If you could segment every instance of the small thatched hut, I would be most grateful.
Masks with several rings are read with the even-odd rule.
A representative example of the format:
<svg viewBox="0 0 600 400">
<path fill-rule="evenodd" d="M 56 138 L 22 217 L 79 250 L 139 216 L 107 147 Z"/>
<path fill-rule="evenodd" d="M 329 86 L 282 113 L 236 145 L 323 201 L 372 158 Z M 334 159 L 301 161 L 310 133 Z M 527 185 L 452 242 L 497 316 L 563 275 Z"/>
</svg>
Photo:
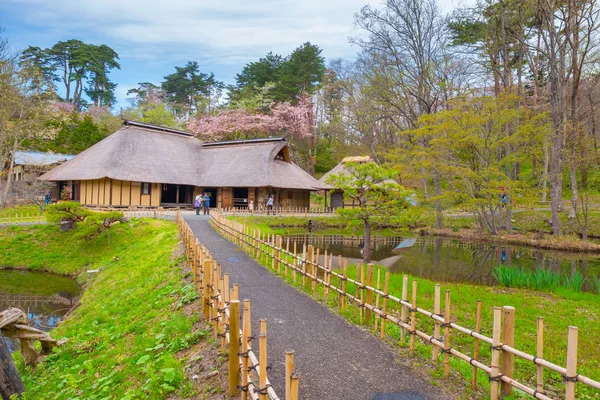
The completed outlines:
<svg viewBox="0 0 600 400">
<path fill-rule="evenodd" d="M 327 188 L 332 188 L 327 183 L 328 176 L 341 174 L 346 175 L 349 173 L 344 164 L 351 162 L 356 163 L 367 163 L 373 161 L 370 156 L 349 156 L 351 157 L 346 157 L 335 167 L 320 178 L 319 181 L 320 185 Z M 345 201 L 342 190 L 333 190 L 331 191 L 325 191 L 325 203 L 334 208 L 354 207 L 353 201 Z"/>
<path fill-rule="evenodd" d="M 40 179 L 57 182 L 58 186 L 71 185 L 74 199 L 86 205 L 122 207 L 133 206 L 156 207 L 192 206 L 195 194 L 207 192 L 211 196 L 211 207 L 246 207 L 252 200 L 257 208 L 265 204 L 270 194 L 275 194 L 275 207 L 309 207 L 310 192 L 322 188 L 318 181 L 299 167 L 291 162 L 286 139 L 279 138 L 203 143 L 188 132 L 125 120 L 123 127 L 105 139 L 45 174 Z"/>
</svg>

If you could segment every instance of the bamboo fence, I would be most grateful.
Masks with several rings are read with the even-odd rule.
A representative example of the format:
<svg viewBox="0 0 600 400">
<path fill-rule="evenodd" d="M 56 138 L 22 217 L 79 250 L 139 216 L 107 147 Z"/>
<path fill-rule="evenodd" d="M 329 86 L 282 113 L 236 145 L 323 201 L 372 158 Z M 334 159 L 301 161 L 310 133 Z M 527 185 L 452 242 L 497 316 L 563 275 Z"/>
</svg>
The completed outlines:
<svg viewBox="0 0 600 400">
<path fill-rule="evenodd" d="M 268 378 L 267 371 L 267 325 L 264 319 L 260 319 L 259 346 L 258 356 L 253 347 L 250 312 L 250 300 L 244 300 L 242 304 L 239 299 L 239 289 L 237 284 L 230 285 L 228 274 L 222 274 L 220 266 L 205 246 L 199 242 L 179 212 L 176 219 L 185 248 L 188 264 L 192 270 L 193 282 L 196 290 L 202 299 L 202 313 L 204 320 L 212 322 L 214 339 L 220 340 L 222 351 L 229 354 L 229 394 L 233 396 L 239 395 L 242 400 L 280 400 Z M 293 351 L 286 351 L 286 362 L 285 400 L 298 400 L 298 382 L 299 378 L 294 369 Z"/>
<path fill-rule="evenodd" d="M 289 216 L 329 216 L 336 215 L 336 209 L 331 207 L 275 207 L 272 209 L 268 209 L 261 206 L 250 211 L 247 207 L 239 208 L 234 207 L 228 208 L 217 209 L 216 212 L 227 215 L 266 215 Z"/>
<path fill-rule="evenodd" d="M 390 323 L 400 328 L 401 338 L 409 334 L 410 355 L 415 354 L 415 339 L 420 338 L 426 344 L 432 346 L 432 361 L 442 359 L 445 378 L 450 374 L 450 356 L 471 365 L 473 369 L 472 389 L 477 389 L 477 370 L 482 370 L 490 380 L 491 399 L 498 400 L 500 390 L 503 395 L 511 395 L 513 387 L 537 399 L 551 400 L 544 382 L 544 368 L 562 375 L 565 386 L 565 399 L 575 400 L 575 388 L 578 383 L 600 390 L 600 382 L 577 373 L 577 349 L 578 327 L 568 327 L 568 341 L 565 367 L 553 363 L 543 358 L 543 319 L 539 316 L 537 324 L 537 350 L 535 356 L 514 348 L 515 309 L 511 307 L 493 307 L 492 338 L 481 334 L 481 301 L 477 303 L 475 329 L 464 327 L 451 320 L 450 290 L 444 292 L 444 309 L 442 313 L 442 296 L 440 284 L 436 285 L 434 296 L 434 312 L 418 307 L 417 284 L 415 279 L 409 288 L 408 275 L 404 276 L 401 298 L 391 294 L 388 289 L 389 271 L 385 272 L 382 289 L 380 279 L 374 283 L 374 264 L 357 265 L 356 279 L 348 278 L 348 260 L 340 259 L 337 265 L 344 265 L 339 271 L 333 271 L 332 255 L 325 254 L 324 265 L 320 265 L 318 252 L 310 244 L 299 250 L 294 242 L 290 251 L 290 241 L 283 245 L 281 236 L 265 235 L 257 229 L 252 230 L 240 223 L 229 220 L 222 214 L 214 213 L 211 217 L 212 224 L 224 237 L 236 244 L 260 262 L 264 263 L 287 277 L 291 271 L 294 284 L 299 274 L 302 282 L 316 295 L 317 285 L 321 285 L 325 302 L 332 292 L 337 294 L 340 312 L 344 312 L 347 303 L 354 303 L 362 323 L 373 323 L 379 336 L 384 339 L 386 329 Z M 536 366 L 535 388 L 514 379 L 515 357 L 531 362 Z M 457 334 L 469 335 L 473 341 L 473 354 L 466 354 L 451 346 L 451 337 Z M 419 316 L 433 319 L 433 332 L 428 333 L 416 325 Z M 483 342 L 491 346 L 491 362 L 488 366 L 480 355 L 480 346 Z M 400 309 L 399 315 L 392 310 L 393 305 Z M 331 277 L 335 278 L 336 284 L 332 284 Z M 410 288 L 411 300 L 407 297 Z"/>
<path fill-rule="evenodd" d="M 44 215 L 38 211 L 37 213 L 32 212 L 22 213 L 11 213 L 1 218 L 0 219 L 0 225 L 29 225 L 46 224 L 46 219 Z"/>
</svg>

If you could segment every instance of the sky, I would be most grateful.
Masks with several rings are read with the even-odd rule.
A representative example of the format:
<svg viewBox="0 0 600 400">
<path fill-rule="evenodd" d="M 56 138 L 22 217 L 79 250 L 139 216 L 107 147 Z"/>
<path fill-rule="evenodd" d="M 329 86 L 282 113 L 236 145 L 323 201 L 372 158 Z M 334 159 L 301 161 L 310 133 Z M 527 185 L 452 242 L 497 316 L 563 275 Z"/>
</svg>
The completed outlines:
<svg viewBox="0 0 600 400">
<path fill-rule="evenodd" d="M 380 1 L 372 0 L 178 0 L 0 0 L 0 26 L 6 29 L 4 33 L 15 50 L 23 50 L 30 45 L 46 48 L 61 40 L 78 39 L 88 43 L 108 45 L 119 54 L 121 69 L 111 72 L 111 79 L 118 84 L 116 91 L 119 107 L 127 107 L 126 92 L 141 82 L 161 83 L 164 76 L 173 72 L 175 66 L 182 66 L 188 61 L 193 60 L 199 62 L 202 72 L 213 72 L 217 79 L 229 84 L 234 82 L 235 76 L 246 63 L 254 61 L 271 51 L 285 56 L 306 41 L 319 45 L 326 59 L 341 58 L 353 59 L 359 50 L 347 40 L 362 33 L 354 28 L 354 14 L 367 4 L 377 6 Z M 458 4 L 457 0 L 439 0 L 438 4 L 445 13 Z"/>
</svg>

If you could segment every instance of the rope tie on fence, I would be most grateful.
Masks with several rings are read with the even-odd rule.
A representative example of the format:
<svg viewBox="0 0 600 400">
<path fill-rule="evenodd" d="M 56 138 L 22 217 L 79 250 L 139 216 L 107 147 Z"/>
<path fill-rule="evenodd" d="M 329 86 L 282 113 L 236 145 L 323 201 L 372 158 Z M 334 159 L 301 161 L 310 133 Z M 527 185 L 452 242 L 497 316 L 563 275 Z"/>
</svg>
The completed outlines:
<svg viewBox="0 0 600 400">
<path fill-rule="evenodd" d="M 450 328 L 451 326 L 451 322 L 444 322 L 439 325 L 443 328 L 447 328 L 446 327 Z"/>
<path fill-rule="evenodd" d="M 503 346 L 501 343 L 500 345 L 496 346 L 491 345 L 491 350 L 501 351 Z"/>
<path fill-rule="evenodd" d="M 488 378 L 490 382 L 494 381 L 497 382 L 501 382 L 504 375 L 505 374 L 498 374 L 500 375 L 492 376 L 494 377 L 490 376 Z"/>
<path fill-rule="evenodd" d="M 537 358 L 537 356 L 533 356 L 533 360 L 531 361 L 535 364 L 533 365 L 537 365 L 538 356 Z"/>
<path fill-rule="evenodd" d="M 417 330 L 416 329 L 414 330 L 408 330 L 409 334 L 411 335 L 415 335 L 417 334 Z"/>
<path fill-rule="evenodd" d="M 564 376 L 563 374 L 563 382 L 577 382 L 579 374 L 577 374 L 575 375 L 570 377 L 565 374 Z"/>
<path fill-rule="evenodd" d="M 446 348 L 441 348 L 440 351 L 445 354 L 448 353 L 446 354 L 451 354 L 452 352 L 452 348 L 444 349 Z"/>
<path fill-rule="evenodd" d="M 258 362 L 257 364 L 248 367 L 247 372 L 249 372 L 253 370 L 256 372 L 257 372 L 257 369 L 259 366 Z"/>
<path fill-rule="evenodd" d="M 245 352 L 238 352 L 237 355 L 238 357 L 249 358 L 249 354 L 250 350 L 249 350 Z"/>
<path fill-rule="evenodd" d="M 430 342 L 433 346 L 433 340 L 437 340 L 438 342 L 442 342 L 442 337 L 439 337 L 437 338 L 432 335 L 429 339 L 429 344 Z"/>
<path fill-rule="evenodd" d="M 262 388 L 257 388 L 254 384 L 254 392 L 258 394 L 268 394 L 268 388 L 269 388 L 273 386 L 271 384 L 267 384 Z"/>
<path fill-rule="evenodd" d="M 237 385 L 237 388 L 244 392 L 248 392 L 249 391 L 249 387 L 250 385 L 254 386 L 256 385 L 252 382 L 250 381 L 245 385 Z"/>
<path fill-rule="evenodd" d="M 478 360 L 475 360 L 477 359 L 471 357 L 469 361 L 469 364 L 473 366 L 475 366 L 473 362 Z"/>
<path fill-rule="evenodd" d="M 416 312 L 418 311 L 417 308 L 413 308 L 411 307 L 407 309 L 409 310 L 408 311 L 412 313 L 412 312 Z"/>
<path fill-rule="evenodd" d="M 215 300 L 219 298 L 219 295 L 214 295 L 209 297 L 214 300 Z"/>
</svg>

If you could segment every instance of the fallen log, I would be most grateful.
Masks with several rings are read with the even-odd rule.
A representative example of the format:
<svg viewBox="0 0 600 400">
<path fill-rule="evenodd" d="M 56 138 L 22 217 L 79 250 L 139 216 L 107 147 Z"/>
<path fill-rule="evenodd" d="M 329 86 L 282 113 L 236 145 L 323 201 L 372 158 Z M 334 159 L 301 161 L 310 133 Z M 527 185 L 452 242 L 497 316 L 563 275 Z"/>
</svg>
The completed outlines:
<svg viewBox="0 0 600 400">
<path fill-rule="evenodd" d="M 35 367 L 39 361 L 40 355 L 45 354 L 49 353 L 53 347 L 64 343 L 64 341 L 59 341 L 50 337 L 48 333 L 29 326 L 26 314 L 21 310 L 17 308 L 10 308 L 0 312 L 0 331 L 4 336 L 17 339 L 20 345 L 20 351 L 26 365 Z M 34 344 L 36 340 L 40 341 L 42 349 L 41 354 L 35 349 Z"/>
</svg>

